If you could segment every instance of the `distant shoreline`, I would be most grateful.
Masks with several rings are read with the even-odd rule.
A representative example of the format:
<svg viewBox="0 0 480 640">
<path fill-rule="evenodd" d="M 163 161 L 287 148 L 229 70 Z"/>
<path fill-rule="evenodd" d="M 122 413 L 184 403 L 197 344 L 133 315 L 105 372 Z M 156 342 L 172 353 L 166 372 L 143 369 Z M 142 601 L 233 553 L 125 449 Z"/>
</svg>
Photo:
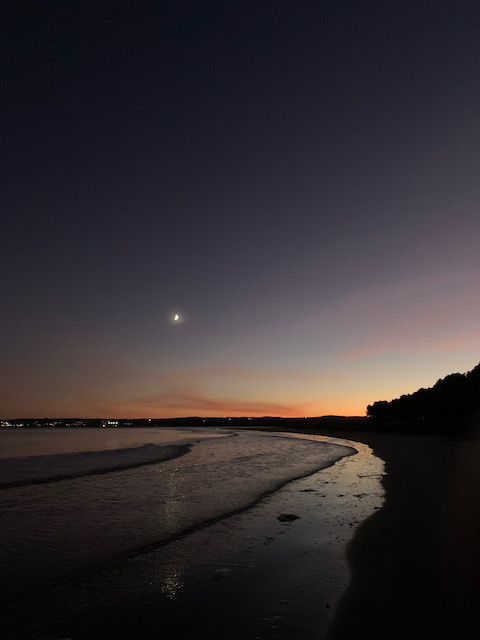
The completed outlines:
<svg viewBox="0 0 480 640">
<path fill-rule="evenodd" d="M 398 433 L 441 436 L 450 436 L 462 438 L 470 432 L 475 418 L 467 416 L 439 418 L 395 419 L 387 419 L 362 416 L 331 416 L 296 418 L 287 418 L 268 416 L 259 418 L 249 417 L 195 417 L 180 418 L 120 419 L 44 418 L 14 419 L 0 420 L 0 429 L 52 429 L 102 428 L 113 429 L 187 427 L 223 427 L 274 430 L 311 433 L 326 433 L 333 432 L 340 436 L 340 432 L 347 431 L 356 434 L 364 432 L 387 433 Z"/>
</svg>

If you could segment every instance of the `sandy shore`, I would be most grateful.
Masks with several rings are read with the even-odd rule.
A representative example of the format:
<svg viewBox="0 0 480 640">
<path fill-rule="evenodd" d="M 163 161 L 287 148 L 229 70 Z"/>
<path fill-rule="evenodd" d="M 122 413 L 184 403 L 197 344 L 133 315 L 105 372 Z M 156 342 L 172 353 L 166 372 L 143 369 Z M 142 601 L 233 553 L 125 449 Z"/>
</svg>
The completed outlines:
<svg viewBox="0 0 480 640">
<path fill-rule="evenodd" d="M 339 598 L 347 586 L 349 577 L 344 552 L 356 526 L 382 505 L 383 492 L 379 481 L 384 465 L 364 446 L 357 445 L 361 453 L 352 456 L 354 449 L 344 449 L 343 457 L 334 464 L 287 483 L 247 508 L 163 545 L 153 547 L 83 576 L 34 593 L 2 609 L 5 622 L 3 638 L 52 640 L 66 637 L 74 640 L 126 640 L 135 637 L 153 640 L 162 637 L 182 639 L 251 639 L 325 637 Z M 284 437 L 263 439 L 271 450 L 284 441 Z M 321 452 L 315 466 L 320 465 L 322 456 Z"/>
<path fill-rule="evenodd" d="M 319 487 L 317 483 L 335 479 L 326 475 L 293 482 L 253 510 L 214 525 L 199 532 L 195 544 L 160 550 L 153 556 L 140 558 L 90 582 L 81 582 L 67 598 L 79 609 L 63 625 L 61 621 L 39 638 L 53 640 L 66 636 L 75 639 L 146 637 L 192 638 L 262 639 L 271 638 L 392 639 L 479 638 L 476 616 L 480 569 L 478 545 L 480 530 L 480 475 L 477 470 L 480 451 L 478 438 L 462 441 L 424 436 L 322 430 L 324 434 L 365 443 L 386 463 L 382 482 L 386 495 L 385 505 L 357 527 L 346 549 L 347 561 L 337 584 L 331 581 L 323 591 L 322 576 L 331 562 L 338 562 L 339 556 L 316 554 L 314 546 L 318 530 L 305 517 L 308 510 L 321 522 L 323 517 L 317 496 L 324 495 L 329 484 Z M 303 518 L 291 523 L 279 523 L 275 517 L 283 508 L 286 500 Z M 136 598 L 122 601 L 123 589 L 130 589 L 135 574 L 147 586 Z M 176 564 L 181 568 L 165 581 L 165 569 Z M 54 595 L 58 603 L 67 596 L 64 588 Z M 320 474 L 339 474 L 338 464 Z M 336 607 L 329 608 L 335 593 L 341 598 Z M 45 612 L 44 603 L 31 604 Z M 342 518 L 332 513 L 334 522 Z M 195 557 L 187 556 L 193 548 Z"/>
<path fill-rule="evenodd" d="M 479 552 L 480 526 L 480 476 L 478 464 L 480 445 L 476 437 L 461 441 L 443 438 L 359 432 L 341 435 L 366 442 L 384 462 L 387 474 L 382 481 L 387 494 L 384 507 L 361 525 L 346 551 L 351 573 L 351 583 L 341 602 L 329 635 L 333 639 L 374 638 L 478 638 L 480 634 L 477 611 L 480 588 L 480 557 Z"/>
<path fill-rule="evenodd" d="M 350 578 L 349 585 L 339 603 L 327 635 L 331 640 L 379 639 L 479 639 L 480 631 L 477 610 L 480 587 L 480 429 L 475 423 L 468 436 L 463 439 L 418 435 L 322 429 L 322 434 L 361 442 L 371 447 L 373 453 L 384 461 L 386 473 L 382 481 L 385 492 L 385 505 L 361 524 L 346 549 Z M 312 585 L 303 584 L 304 591 L 308 592 Z"/>
</svg>

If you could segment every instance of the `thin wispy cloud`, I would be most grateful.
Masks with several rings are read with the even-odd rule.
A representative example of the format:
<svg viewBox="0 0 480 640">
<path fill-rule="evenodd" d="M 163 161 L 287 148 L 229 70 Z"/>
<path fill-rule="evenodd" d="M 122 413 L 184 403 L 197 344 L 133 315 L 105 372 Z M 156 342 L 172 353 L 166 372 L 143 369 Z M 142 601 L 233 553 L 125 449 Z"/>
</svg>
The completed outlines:
<svg viewBox="0 0 480 640">
<path fill-rule="evenodd" d="M 295 405 L 270 402 L 252 402 L 236 398 L 215 399 L 210 397 L 176 393 L 156 393 L 158 394 L 128 398 L 106 399 L 91 397 L 83 397 L 82 406 L 93 415 L 107 415 L 129 417 L 161 417 L 171 415 L 172 410 L 177 415 L 183 416 L 190 415 L 198 415 L 231 416 L 235 415 L 248 416 L 259 416 L 268 415 L 292 417 L 304 414 L 305 408 L 300 405 Z"/>
</svg>

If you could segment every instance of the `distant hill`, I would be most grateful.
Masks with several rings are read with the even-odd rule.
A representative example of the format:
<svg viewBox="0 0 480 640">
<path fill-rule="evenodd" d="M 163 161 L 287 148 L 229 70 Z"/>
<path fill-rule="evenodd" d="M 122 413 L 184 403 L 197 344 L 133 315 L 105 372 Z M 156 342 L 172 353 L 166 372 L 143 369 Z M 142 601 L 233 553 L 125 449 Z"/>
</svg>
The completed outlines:
<svg viewBox="0 0 480 640">
<path fill-rule="evenodd" d="M 405 395 L 390 401 L 377 401 L 367 407 L 367 413 L 369 417 L 391 420 L 442 418 L 470 417 L 480 412 L 480 362 L 476 367 L 466 374 L 457 373 L 451 374 L 437 381 L 433 387 L 427 388 L 422 388 L 411 394 Z"/>
</svg>

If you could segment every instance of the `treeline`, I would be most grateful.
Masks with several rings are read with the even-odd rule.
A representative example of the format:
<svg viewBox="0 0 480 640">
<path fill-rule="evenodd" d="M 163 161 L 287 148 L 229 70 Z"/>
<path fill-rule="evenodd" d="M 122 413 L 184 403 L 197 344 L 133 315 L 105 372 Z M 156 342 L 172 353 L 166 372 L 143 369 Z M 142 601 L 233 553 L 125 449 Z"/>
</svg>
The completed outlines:
<svg viewBox="0 0 480 640">
<path fill-rule="evenodd" d="M 480 362 L 473 370 L 465 374 L 455 373 L 438 380 L 432 388 L 422 388 L 415 392 L 390 401 L 379 401 L 367 406 L 367 416 L 377 418 L 391 420 L 402 419 L 468 417 L 480 412 Z"/>
</svg>

